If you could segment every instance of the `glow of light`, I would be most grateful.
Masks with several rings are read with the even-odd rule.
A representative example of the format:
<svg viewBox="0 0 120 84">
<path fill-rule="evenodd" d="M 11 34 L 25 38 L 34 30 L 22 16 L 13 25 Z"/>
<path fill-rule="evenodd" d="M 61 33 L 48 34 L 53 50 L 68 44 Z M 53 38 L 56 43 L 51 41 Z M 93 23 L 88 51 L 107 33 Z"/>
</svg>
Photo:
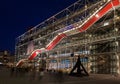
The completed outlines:
<svg viewBox="0 0 120 84">
<path fill-rule="evenodd" d="M 36 54 L 39 54 L 39 52 L 36 52 Z"/>
<path fill-rule="evenodd" d="M 92 47 L 93 46 L 90 46 L 90 50 Z"/>
<path fill-rule="evenodd" d="M 119 57 L 120 56 L 116 55 L 117 61 L 117 66 L 118 68 L 119 66 Z M 117 70 L 118 75 L 120 73 L 119 68 Z"/>
<path fill-rule="evenodd" d="M 118 30 L 118 28 L 115 28 L 116 33 Z"/>
<path fill-rule="evenodd" d="M 89 35 L 89 37 L 92 37 L 92 35 Z"/>
<path fill-rule="evenodd" d="M 109 25 L 109 22 L 105 22 L 104 25 L 105 26 Z"/>
<path fill-rule="evenodd" d="M 115 42 L 116 44 L 117 47 L 119 45 L 118 42 L 118 41 Z"/>
<path fill-rule="evenodd" d="M 120 19 L 119 15 L 118 17 L 117 15 L 116 19 Z"/>
<path fill-rule="evenodd" d="M 2 63 L 0 62 L 0 64 L 4 64 Z"/>
<path fill-rule="evenodd" d="M 98 18 L 99 18 L 99 15 L 98 14 L 94 15 Z"/>
<path fill-rule="evenodd" d="M 78 26 L 80 24 L 77 23 L 76 25 Z"/>
<path fill-rule="evenodd" d="M 80 55 L 76 53 L 75 56 L 76 56 Z"/>
</svg>

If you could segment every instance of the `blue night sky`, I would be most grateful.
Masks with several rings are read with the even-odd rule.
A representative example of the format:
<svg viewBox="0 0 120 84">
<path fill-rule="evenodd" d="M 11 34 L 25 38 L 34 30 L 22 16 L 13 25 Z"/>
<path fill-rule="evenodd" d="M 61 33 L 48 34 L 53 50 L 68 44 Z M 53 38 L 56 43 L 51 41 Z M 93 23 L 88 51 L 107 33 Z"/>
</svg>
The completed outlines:
<svg viewBox="0 0 120 84">
<path fill-rule="evenodd" d="M 77 1 L 78 0 L 1 0 L 0 3 L 0 40 L 1 38 L 0 43 L 0 50 L 8 50 L 12 52 L 13 53 L 14 53 L 15 43 L 15 38 L 27 31 L 27 29 L 28 29 L 35 26 L 51 16 L 57 13 L 63 9 L 67 7 L 73 3 Z"/>
</svg>

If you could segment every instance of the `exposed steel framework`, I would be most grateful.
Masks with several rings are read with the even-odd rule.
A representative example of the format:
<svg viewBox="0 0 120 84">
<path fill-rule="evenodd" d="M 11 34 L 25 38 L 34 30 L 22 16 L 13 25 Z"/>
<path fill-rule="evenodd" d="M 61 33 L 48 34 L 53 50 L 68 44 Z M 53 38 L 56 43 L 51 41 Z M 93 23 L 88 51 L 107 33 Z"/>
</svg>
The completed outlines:
<svg viewBox="0 0 120 84">
<path fill-rule="evenodd" d="M 120 6 L 120 1 L 118 0 L 105 0 L 101 1 L 98 1 L 94 3 L 95 5 L 95 7 L 97 7 L 92 13 L 88 14 L 90 10 L 89 8 L 93 6 L 89 6 L 88 10 L 86 7 L 88 6 L 85 6 L 86 10 L 85 10 L 81 12 L 79 13 L 81 13 L 85 12 L 86 14 L 83 20 L 80 20 L 64 27 L 62 29 L 58 29 L 57 32 L 56 31 L 53 39 L 54 40 L 50 40 L 52 41 L 50 42 L 43 48 L 34 50 L 29 57 L 25 59 L 21 59 L 17 64 L 16 66 L 19 66 L 23 64 L 25 60 L 32 60 L 40 53 L 49 51 L 53 49 L 63 38 L 73 35 L 84 32 L 89 28 L 96 22 L 111 10 L 115 8 L 116 7 Z M 55 25 L 60 23 L 60 21 L 63 21 L 69 18 L 69 19 L 74 17 L 76 14 L 76 12 L 75 14 L 73 10 L 72 13 L 73 11 L 73 15 L 71 15 L 71 17 L 64 18 L 58 21 L 58 20 L 55 18 L 59 16 L 59 18 L 61 18 L 60 15 L 62 14 L 66 16 L 67 14 L 68 16 L 70 12 L 68 11 L 70 11 L 69 8 L 73 7 L 71 6 L 76 6 L 74 5 L 80 2 L 80 1 L 77 2 L 73 5 L 72 5 L 59 13 L 54 16 L 53 16 L 43 23 L 47 23 L 48 20 L 50 22 L 48 23 L 53 22 L 51 23 L 55 22 L 56 23 L 50 26 L 55 26 Z M 42 23 L 38 25 L 35 28 L 37 29 L 38 26 L 42 26 L 40 27 L 46 26 L 46 25 Z M 65 12 L 65 14 L 62 13 Z M 50 25 L 50 24 L 46 24 L 49 25 Z M 70 27 L 69 29 L 67 28 Z"/>
</svg>

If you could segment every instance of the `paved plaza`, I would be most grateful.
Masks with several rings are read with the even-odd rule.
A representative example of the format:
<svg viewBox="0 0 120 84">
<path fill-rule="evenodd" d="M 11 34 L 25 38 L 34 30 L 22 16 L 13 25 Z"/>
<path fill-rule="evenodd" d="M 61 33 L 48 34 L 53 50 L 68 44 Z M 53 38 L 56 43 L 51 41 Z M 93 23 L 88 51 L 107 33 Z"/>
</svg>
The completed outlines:
<svg viewBox="0 0 120 84">
<path fill-rule="evenodd" d="M 39 75 L 36 73 L 24 73 L 12 74 L 11 76 L 10 71 L 8 68 L 2 68 L 4 69 L 0 69 L 0 84 L 120 84 L 120 77 L 116 77 L 111 75 L 97 74 L 90 74 L 90 76 L 88 77 L 74 77 L 66 75 L 65 75 L 58 73 L 51 73 L 45 72 L 43 77 L 39 78 Z"/>
</svg>

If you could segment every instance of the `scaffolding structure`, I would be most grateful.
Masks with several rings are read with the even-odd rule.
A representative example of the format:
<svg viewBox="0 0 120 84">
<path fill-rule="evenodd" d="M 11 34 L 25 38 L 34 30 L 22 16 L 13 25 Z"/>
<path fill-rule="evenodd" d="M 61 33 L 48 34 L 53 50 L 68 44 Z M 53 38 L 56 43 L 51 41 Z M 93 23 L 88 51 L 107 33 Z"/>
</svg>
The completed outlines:
<svg viewBox="0 0 120 84">
<path fill-rule="evenodd" d="M 51 70 L 57 70 L 70 71 L 74 65 L 77 60 L 77 55 L 81 55 L 81 61 L 89 73 L 111 74 L 120 74 L 120 23 L 119 25 L 120 19 L 120 10 L 119 6 L 115 7 L 114 6 L 118 1 L 120 5 L 120 0 L 78 0 L 78 1 L 61 11 L 55 15 L 44 21 L 28 31 L 23 34 L 17 38 L 16 39 L 15 53 L 16 57 L 16 62 L 20 61 L 19 60 L 28 58 L 30 56 L 31 52 L 37 49 L 41 49 L 42 51 L 41 53 L 37 54 L 35 55 L 37 55 L 34 60 L 38 60 L 45 59 L 46 61 L 46 69 Z M 104 14 L 97 20 L 90 25 L 87 29 L 84 30 L 80 27 L 90 21 L 90 18 L 94 17 L 99 17 L 99 15 L 97 15 L 102 8 L 107 7 L 105 6 L 109 4 L 113 5 L 111 9 Z M 53 39 L 61 32 L 65 32 L 67 36 L 66 36 L 58 41 L 54 46 L 50 47 L 49 46 L 50 43 L 54 41 Z M 74 28 L 78 29 L 76 28 L 79 27 L 78 30 L 81 32 L 75 31 L 77 30 L 74 31 Z M 73 32 L 69 32 L 69 30 L 72 30 L 73 28 Z"/>
</svg>

